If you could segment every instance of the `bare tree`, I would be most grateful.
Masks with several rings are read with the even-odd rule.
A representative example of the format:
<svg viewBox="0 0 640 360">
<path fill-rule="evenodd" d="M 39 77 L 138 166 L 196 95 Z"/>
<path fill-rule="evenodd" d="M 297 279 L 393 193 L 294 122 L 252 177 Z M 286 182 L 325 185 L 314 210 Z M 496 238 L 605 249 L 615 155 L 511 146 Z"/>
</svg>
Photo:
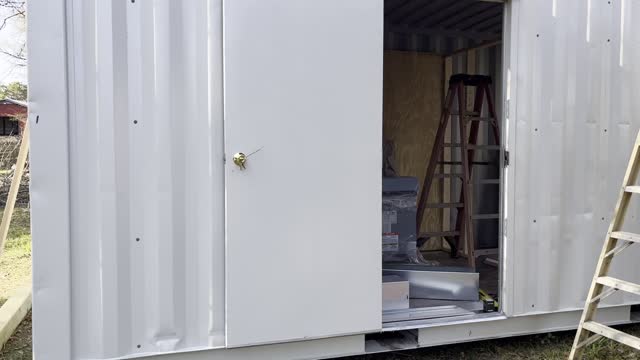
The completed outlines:
<svg viewBox="0 0 640 360">
<path fill-rule="evenodd" d="M 26 0 L 0 0 L 0 7 L 3 11 L 3 15 L 0 19 L 0 31 L 5 31 L 10 22 L 16 22 L 21 25 L 24 26 L 26 19 Z M 10 48 L 0 48 L 0 53 L 4 54 L 10 58 L 16 66 L 26 66 L 27 61 L 26 46 L 26 41 L 20 41 L 17 45 Z"/>
</svg>

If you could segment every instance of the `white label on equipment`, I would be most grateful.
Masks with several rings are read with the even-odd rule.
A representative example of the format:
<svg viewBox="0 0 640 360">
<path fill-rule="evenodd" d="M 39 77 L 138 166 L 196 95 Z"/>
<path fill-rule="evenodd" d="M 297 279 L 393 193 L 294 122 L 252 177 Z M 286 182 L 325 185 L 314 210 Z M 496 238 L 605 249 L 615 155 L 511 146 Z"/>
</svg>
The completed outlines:
<svg viewBox="0 0 640 360">
<path fill-rule="evenodd" d="M 383 214 L 383 223 L 386 224 L 396 224 L 397 222 L 397 211 L 384 211 Z"/>
<path fill-rule="evenodd" d="M 383 211 L 383 215 L 382 230 L 383 233 L 390 233 L 392 230 L 392 225 L 397 224 L 397 212 L 395 211 Z"/>
<path fill-rule="evenodd" d="M 397 252 L 398 250 L 399 234 L 397 233 L 383 233 L 382 236 L 382 248 L 383 252 Z"/>
</svg>

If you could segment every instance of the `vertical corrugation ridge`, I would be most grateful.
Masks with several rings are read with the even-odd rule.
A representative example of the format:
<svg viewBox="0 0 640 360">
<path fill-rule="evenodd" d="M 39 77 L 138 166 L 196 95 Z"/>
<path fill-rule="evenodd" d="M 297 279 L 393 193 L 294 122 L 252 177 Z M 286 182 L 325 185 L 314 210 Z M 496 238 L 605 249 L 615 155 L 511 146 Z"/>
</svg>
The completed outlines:
<svg viewBox="0 0 640 360">
<path fill-rule="evenodd" d="M 73 351 L 76 358 L 112 358 L 141 353 L 153 353 L 222 345 L 224 341 L 224 251 L 223 216 L 221 19 L 220 14 L 221 0 L 194 0 L 187 3 L 167 0 L 107 2 L 95 0 L 73 0 L 70 5 L 74 15 L 72 34 L 75 46 L 72 82 L 74 115 L 70 122 L 72 182 L 72 311 Z"/>
<path fill-rule="evenodd" d="M 619 65 L 620 47 L 634 51 L 626 32 L 624 37 L 620 35 L 622 14 L 620 2 L 594 1 L 577 1 L 558 2 L 555 11 L 551 11 L 551 0 L 543 1 L 520 1 L 518 10 L 525 15 L 517 25 L 521 37 L 512 45 L 518 48 L 518 66 L 516 154 L 516 232 L 510 240 L 514 242 L 516 265 L 514 276 L 514 313 L 518 315 L 581 308 L 612 213 L 632 142 L 640 123 L 638 104 L 632 101 L 634 88 L 640 76 Z M 633 260 L 639 249 L 631 249 L 617 260 L 614 271 L 633 281 L 638 267 Z M 610 305 L 633 301 L 635 297 L 619 295 L 608 298 L 605 303 Z M 624 10 L 625 22 L 634 15 L 633 10 Z M 637 216 L 638 205 L 634 205 L 630 216 Z M 624 226 L 638 228 L 632 220 Z"/>
</svg>

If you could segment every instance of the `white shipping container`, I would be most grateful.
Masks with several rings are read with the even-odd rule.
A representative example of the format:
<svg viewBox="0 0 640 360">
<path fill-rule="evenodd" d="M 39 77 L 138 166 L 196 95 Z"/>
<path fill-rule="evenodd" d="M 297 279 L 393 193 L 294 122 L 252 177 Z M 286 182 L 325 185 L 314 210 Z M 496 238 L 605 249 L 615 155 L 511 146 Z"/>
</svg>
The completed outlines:
<svg viewBox="0 0 640 360">
<path fill-rule="evenodd" d="M 501 114 L 503 150 L 509 153 L 499 193 L 499 311 L 465 318 L 448 318 L 385 328 L 382 321 L 381 178 L 383 123 L 383 81 L 388 49 L 441 54 L 470 46 L 462 33 L 423 32 L 424 37 L 398 35 L 408 29 L 390 29 L 389 17 L 412 16 L 411 8 L 390 11 L 393 0 L 75 0 L 29 0 L 28 13 L 33 249 L 33 347 L 37 359 L 106 359 L 161 356 L 166 359 L 324 358 L 392 350 L 371 336 L 384 332 L 403 349 L 576 328 L 640 120 L 640 3 L 632 0 L 509 0 L 500 5 L 501 44 L 478 48 L 476 60 L 452 58 L 453 73 L 469 69 L 472 63 L 494 78 L 497 108 Z M 606 324 L 632 322 L 631 304 L 640 303 L 636 296 L 617 294 L 606 299 L 598 314 Z M 613 275 L 640 282 L 639 249 L 630 248 L 614 266 Z M 249 155 L 244 171 L 234 164 L 233 155 L 240 152 Z M 631 219 L 640 216 L 638 205 L 630 207 Z M 630 232 L 640 227 L 634 221 L 626 225 Z"/>
</svg>

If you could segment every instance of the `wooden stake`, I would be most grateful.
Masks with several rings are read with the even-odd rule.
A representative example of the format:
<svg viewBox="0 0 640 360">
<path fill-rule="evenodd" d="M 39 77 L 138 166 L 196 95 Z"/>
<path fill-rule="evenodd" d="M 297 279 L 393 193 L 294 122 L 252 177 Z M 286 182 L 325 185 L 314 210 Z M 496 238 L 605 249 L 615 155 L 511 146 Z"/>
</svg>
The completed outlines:
<svg viewBox="0 0 640 360">
<path fill-rule="evenodd" d="M 0 257 L 4 250 L 4 246 L 8 233 L 11 220 L 21 181 L 24 171 L 29 148 L 29 124 L 27 120 L 22 135 L 22 140 L 11 184 L 0 225 Z"/>
<path fill-rule="evenodd" d="M 17 290 L 4 304 L 0 309 L 0 350 L 14 333 L 31 308 L 32 302 L 32 295 L 31 286 L 27 285 Z"/>
</svg>

